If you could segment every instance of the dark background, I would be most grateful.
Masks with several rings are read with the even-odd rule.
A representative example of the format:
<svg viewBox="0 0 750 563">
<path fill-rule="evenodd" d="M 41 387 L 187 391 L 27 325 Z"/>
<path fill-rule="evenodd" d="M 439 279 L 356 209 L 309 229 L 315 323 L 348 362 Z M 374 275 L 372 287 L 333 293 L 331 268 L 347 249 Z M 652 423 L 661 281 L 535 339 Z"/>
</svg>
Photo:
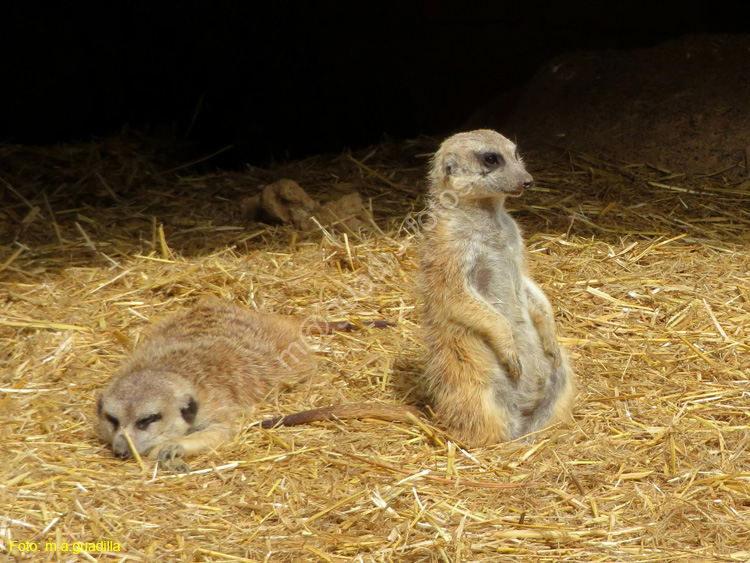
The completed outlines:
<svg viewBox="0 0 750 563">
<path fill-rule="evenodd" d="M 499 96 L 507 96 L 508 106 L 542 62 L 569 50 L 648 46 L 687 33 L 733 33 L 750 31 L 749 19 L 719 2 L 672 3 L 604 2 L 598 4 L 567 2 L 401 2 L 302 6 L 287 4 L 262 9 L 255 3 L 185 3 L 178 5 L 123 3 L 100 3 L 94 8 L 73 3 L 19 4 L 2 18 L 3 56 L 0 95 L 0 141 L 27 144 L 49 144 L 117 134 L 127 128 L 173 142 L 188 141 L 196 154 L 207 154 L 231 144 L 234 148 L 211 160 L 217 166 L 234 167 L 246 162 L 257 164 L 378 143 L 383 137 L 406 138 L 422 134 L 441 135 L 459 128 L 477 108 Z"/>
</svg>

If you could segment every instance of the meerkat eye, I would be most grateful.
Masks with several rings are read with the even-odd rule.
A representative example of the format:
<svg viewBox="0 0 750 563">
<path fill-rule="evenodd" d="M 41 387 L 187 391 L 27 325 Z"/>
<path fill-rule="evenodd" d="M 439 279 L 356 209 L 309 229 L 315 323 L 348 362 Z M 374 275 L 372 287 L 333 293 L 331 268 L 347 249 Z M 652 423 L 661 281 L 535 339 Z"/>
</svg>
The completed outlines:
<svg viewBox="0 0 750 563">
<path fill-rule="evenodd" d="M 106 414 L 105 417 L 113 426 L 116 431 L 118 429 L 120 424 L 118 419 L 112 415 Z"/>
<path fill-rule="evenodd" d="M 486 153 L 482 154 L 480 158 L 482 163 L 491 170 L 493 170 L 499 167 L 504 164 L 504 159 L 500 154 L 496 153 Z"/>
<path fill-rule="evenodd" d="M 162 419 L 162 414 L 154 414 L 149 416 L 148 416 L 138 420 L 136 423 L 137 428 L 140 430 L 144 430 L 152 423 Z"/>
</svg>

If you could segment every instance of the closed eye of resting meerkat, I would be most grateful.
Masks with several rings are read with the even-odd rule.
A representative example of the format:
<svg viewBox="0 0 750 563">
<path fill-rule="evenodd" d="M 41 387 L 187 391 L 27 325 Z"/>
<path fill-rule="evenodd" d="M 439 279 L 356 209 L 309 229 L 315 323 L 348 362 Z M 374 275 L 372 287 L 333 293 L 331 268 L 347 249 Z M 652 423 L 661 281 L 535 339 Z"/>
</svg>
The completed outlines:
<svg viewBox="0 0 750 563">
<path fill-rule="evenodd" d="M 155 325 L 126 361 L 99 397 L 96 431 L 120 458 L 131 454 L 125 431 L 138 452 L 179 471 L 188 470 L 182 458 L 213 448 L 233 437 L 238 416 L 282 385 L 291 385 L 316 372 L 315 358 L 302 340 L 299 321 L 277 315 L 256 313 L 214 297 L 200 299 L 193 307 L 171 315 Z"/>
<path fill-rule="evenodd" d="M 418 290 L 421 295 L 421 313 L 425 341 L 428 348 L 422 385 L 437 417 L 468 445 L 480 446 L 516 438 L 570 418 L 574 392 L 573 375 L 557 341 L 552 307 L 542 291 L 527 274 L 525 249 L 518 226 L 505 209 L 505 198 L 518 196 L 534 183 L 512 142 L 493 130 L 480 130 L 454 135 L 443 142 L 432 162 L 428 209 L 430 221 L 425 227 L 420 248 Z"/>
</svg>

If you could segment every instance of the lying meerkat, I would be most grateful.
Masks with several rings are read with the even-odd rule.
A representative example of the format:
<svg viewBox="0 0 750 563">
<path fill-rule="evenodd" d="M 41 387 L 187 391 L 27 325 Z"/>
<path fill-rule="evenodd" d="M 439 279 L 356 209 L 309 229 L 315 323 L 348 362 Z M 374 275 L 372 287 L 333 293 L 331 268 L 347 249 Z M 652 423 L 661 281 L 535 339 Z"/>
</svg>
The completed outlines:
<svg viewBox="0 0 750 563">
<path fill-rule="evenodd" d="M 430 175 L 429 206 L 430 224 L 425 227 L 420 250 L 419 287 L 425 340 L 428 348 L 423 385 L 437 417 L 467 444 L 480 446 L 516 438 L 538 430 L 554 422 L 570 419 L 574 394 L 573 375 L 557 343 L 554 318 L 550 302 L 527 274 L 525 250 L 518 226 L 504 208 L 505 198 L 518 196 L 534 183 L 512 142 L 492 130 L 478 130 L 454 135 L 445 140 L 435 155 Z"/>
<path fill-rule="evenodd" d="M 116 456 L 126 457 L 131 453 L 124 432 L 128 434 L 138 452 L 180 471 L 188 469 L 181 459 L 215 447 L 232 438 L 237 418 L 280 386 L 293 384 L 314 373 L 316 366 L 314 357 L 300 337 L 300 322 L 283 316 L 253 312 L 214 297 L 206 297 L 189 309 L 174 314 L 157 323 L 122 366 L 98 399 L 98 435 L 111 446 Z"/>
</svg>

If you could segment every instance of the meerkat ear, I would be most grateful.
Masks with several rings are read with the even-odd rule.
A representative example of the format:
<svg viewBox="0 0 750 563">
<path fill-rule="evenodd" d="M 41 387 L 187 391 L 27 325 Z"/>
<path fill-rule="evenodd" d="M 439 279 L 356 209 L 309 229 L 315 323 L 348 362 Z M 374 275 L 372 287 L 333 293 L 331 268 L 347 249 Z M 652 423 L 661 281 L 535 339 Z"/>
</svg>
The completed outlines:
<svg viewBox="0 0 750 563">
<path fill-rule="evenodd" d="M 180 409 L 181 414 L 184 420 L 188 423 L 192 423 L 196 416 L 198 408 L 197 402 L 195 400 L 193 396 L 190 396 L 188 404 Z"/>
<path fill-rule="evenodd" d="M 455 169 L 457 162 L 456 155 L 450 154 L 446 157 L 445 164 L 445 172 L 446 176 L 451 176 Z"/>
<path fill-rule="evenodd" d="M 101 417 L 103 408 L 103 397 L 100 395 L 97 401 L 97 414 L 100 418 Z"/>
</svg>

